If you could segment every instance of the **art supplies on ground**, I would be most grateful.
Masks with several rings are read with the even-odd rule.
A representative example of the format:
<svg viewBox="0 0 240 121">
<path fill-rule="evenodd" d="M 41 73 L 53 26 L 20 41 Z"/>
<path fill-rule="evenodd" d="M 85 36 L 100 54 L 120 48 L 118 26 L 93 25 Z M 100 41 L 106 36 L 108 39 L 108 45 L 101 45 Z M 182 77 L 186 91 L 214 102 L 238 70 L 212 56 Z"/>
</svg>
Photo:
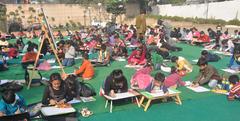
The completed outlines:
<svg viewBox="0 0 240 121">
<path fill-rule="evenodd" d="M 226 90 L 218 89 L 215 89 L 211 90 L 212 92 L 220 94 L 228 95 L 230 93 Z"/>
<path fill-rule="evenodd" d="M 206 92 L 210 91 L 210 90 L 204 87 L 200 86 L 195 87 L 189 86 L 187 86 L 187 88 L 195 92 Z"/>
</svg>

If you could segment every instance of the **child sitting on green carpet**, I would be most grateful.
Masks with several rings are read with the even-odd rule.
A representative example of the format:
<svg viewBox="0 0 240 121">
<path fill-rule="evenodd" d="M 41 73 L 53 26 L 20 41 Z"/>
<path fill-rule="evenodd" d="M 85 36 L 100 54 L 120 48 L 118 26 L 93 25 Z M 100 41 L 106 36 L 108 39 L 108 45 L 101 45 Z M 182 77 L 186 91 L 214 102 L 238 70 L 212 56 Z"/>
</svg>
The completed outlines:
<svg viewBox="0 0 240 121">
<path fill-rule="evenodd" d="M 231 75 L 229 78 L 230 85 L 231 83 L 233 86 L 230 90 L 228 97 L 228 100 L 231 100 L 238 99 L 239 101 L 240 97 L 240 81 L 238 75 Z"/>
<path fill-rule="evenodd" d="M 48 86 L 45 89 L 42 100 L 42 104 L 45 105 L 54 105 L 67 103 L 69 101 L 73 99 L 72 95 L 69 89 L 65 83 L 63 81 L 59 73 L 55 73 L 51 74 L 49 82 L 50 82 Z"/>
<path fill-rule="evenodd" d="M 122 70 L 118 69 L 114 70 L 113 70 L 111 74 L 108 76 L 104 82 L 103 86 L 104 94 L 108 95 L 112 97 L 113 97 L 117 96 L 114 94 L 119 93 L 123 93 L 128 91 L 128 86 L 126 77 L 124 76 Z"/>
<path fill-rule="evenodd" d="M 193 66 L 188 62 L 190 61 L 187 61 L 184 57 L 178 56 L 173 56 L 171 59 L 172 62 L 176 63 L 177 70 L 181 73 L 182 76 L 186 75 L 187 73 L 191 73 L 192 71 Z"/>
<path fill-rule="evenodd" d="M 200 71 L 198 72 L 200 72 L 197 77 L 194 81 L 192 86 L 195 87 L 200 86 L 198 85 L 203 85 L 207 83 L 208 83 L 209 87 L 214 88 L 217 86 L 218 82 L 222 80 L 222 79 L 218 73 L 218 72 L 216 68 L 210 65 L 208 65 L 208 63 L 206 59 L 204 58 L 200 58 L 198 61 L 197 65 L 200 67 Z"/>
<path fill-rule="evenodd" d="M 26 103 L 23 97 L 17 94 L 10 90 L 8 90 L 4 92 L 2 96 L 2 100 L 0 102 L 0 117 L 2 116 L 6 116 L 18 114 L 25 112 L 25 110 L 27 107 Z"/>
</svg>

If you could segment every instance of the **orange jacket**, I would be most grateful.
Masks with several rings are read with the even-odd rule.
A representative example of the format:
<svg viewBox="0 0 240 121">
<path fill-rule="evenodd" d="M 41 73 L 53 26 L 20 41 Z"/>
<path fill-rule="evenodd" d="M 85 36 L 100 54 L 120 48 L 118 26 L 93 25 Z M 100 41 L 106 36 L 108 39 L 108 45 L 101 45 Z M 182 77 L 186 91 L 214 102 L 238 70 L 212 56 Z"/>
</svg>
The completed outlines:
<svg viewBox="0 0 240 121">
<path fill-rule="evenodd" d="M 94 69 L 90 61 L 88 60 L 84 60 L 80 68 L 78 69 L 80 70 L 76 70 L 75 73 L 77 75 L 83 73 L 82 76 L 84 78 L 92 78 L 94 75 Z"/>
<path fill-rule="evenodd" d="M 22 61 L 23 62 L 35 61 L 37 56 L 37 53 L 33 52 L 28 52 L 23 56 Z"/>
</svg>

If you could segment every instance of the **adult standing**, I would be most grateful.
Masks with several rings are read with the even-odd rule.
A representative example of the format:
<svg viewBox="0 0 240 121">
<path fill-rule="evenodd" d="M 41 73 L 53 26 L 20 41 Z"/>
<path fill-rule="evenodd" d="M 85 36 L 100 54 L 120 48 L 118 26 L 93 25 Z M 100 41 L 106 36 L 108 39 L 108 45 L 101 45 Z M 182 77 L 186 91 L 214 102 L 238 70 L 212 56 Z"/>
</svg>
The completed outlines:
<svg viewBox="0 0 240 121">
<path fill-rule="evenodd" d="M 137 33 L 137 37 L 139 38 L 143 37 L 147 28 L 146 23 L 146 16 L 145 18 L 146 11 L 145 10 L 141 10 L 140 13 L 140 14 L 141 15 L 137 16 L 136 21 L 135 25 L 136 23 Z"/>
</svg>

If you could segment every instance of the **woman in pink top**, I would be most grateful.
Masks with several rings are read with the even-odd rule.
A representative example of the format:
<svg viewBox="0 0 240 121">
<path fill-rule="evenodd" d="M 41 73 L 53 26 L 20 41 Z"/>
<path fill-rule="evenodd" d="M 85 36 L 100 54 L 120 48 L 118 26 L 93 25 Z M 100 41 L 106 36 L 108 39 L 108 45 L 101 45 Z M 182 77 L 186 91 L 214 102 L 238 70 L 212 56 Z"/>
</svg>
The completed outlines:
<svg viewBox="0 0 240 121">
<path fill-rule="evenodd" d="M 185 81 L 184 83 L 181 78 L 183 77 L 181 76 L 180 75 L 177 71 L 176 67 L 172 66 L 174 67 L 171 67 L 171 74 L 169 76 L 168 75 L 164 81 L 164 87 L 165 85 L 168 89 L 169 87 L 172 88 L 177 88 L 179 86 L 184 86 L 185 85 Z"/>
</svg>

